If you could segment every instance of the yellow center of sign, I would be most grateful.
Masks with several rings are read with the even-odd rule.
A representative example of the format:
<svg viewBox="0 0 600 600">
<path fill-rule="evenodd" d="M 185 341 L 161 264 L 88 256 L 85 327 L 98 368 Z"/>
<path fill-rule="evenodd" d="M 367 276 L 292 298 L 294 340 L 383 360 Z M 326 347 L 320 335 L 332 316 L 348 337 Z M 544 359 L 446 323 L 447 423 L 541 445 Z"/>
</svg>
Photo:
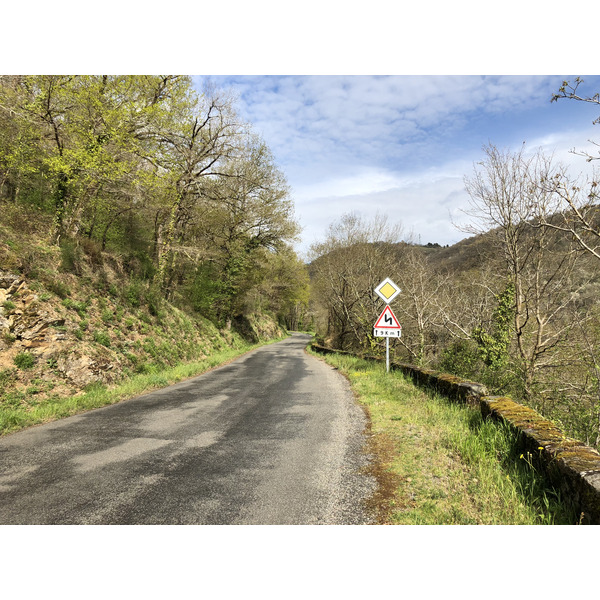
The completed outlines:
<svg viewBox="0 0 600 600">
<path fill-rule="evenodd" d="M 396 287 L 395 289 L 390 283 L 386 283 L 379 291 L 382 295 L 389 299 L 396 291 Z"/>
</svg>

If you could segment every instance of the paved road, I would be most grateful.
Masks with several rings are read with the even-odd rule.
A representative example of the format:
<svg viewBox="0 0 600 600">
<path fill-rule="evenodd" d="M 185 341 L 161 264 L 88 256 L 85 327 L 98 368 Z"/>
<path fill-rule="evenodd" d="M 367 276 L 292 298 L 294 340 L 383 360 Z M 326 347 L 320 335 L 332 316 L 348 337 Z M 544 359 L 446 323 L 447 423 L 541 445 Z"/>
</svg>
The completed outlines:
<svg viewBox="0 0 600 600">
<path fill-rule="evenodd" d="M 374 490 L 374 479 L 359 472 L 368 462 L 362 451 L 366 421 L 362 409 L 356 405 L 345 379 L 332 368 L 303 352 L 310 336 L 295 334 L 285 341 L 255 350 L 234 362 L 194 379 L 115 405 L 0 438 L 0 524 L 366 524 L 372 521 L 362 505 Z"/>
</svg>

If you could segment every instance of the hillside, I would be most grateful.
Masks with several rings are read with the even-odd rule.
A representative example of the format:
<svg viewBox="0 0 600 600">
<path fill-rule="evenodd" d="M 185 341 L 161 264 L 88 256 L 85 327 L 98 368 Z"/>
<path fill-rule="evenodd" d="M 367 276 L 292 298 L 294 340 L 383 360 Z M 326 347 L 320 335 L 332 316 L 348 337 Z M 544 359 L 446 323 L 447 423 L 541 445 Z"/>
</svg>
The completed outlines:
<svg viewBox="0 0 600 600">
<path fill-rule="evenodd" d="M 62 248 L 48 244 L 42 236 L 31 231 L 24 235 L 5 225 L 0 225 L 0 379 L 0 393 L 2 408 L 10 406 L 28 409 L 44 402 L 80 394 L 93 385 L 111 385 L 135 374 L 158 372 L 162 369 L 182 362 L 199 360 L 226 348 L 243 348 L 249 344 L 281 337 L 285 333 L 270 316 L 253 314 L 235 319 L 231 329 L 221 329 L 198 313 L 178 307 L 162 298 L 148 281 L 136 279 L 126 272 L 119 256 L 88 246 Z"/>
<path fill-rule="evenodd" d="M 238 114 L 234 98 L 213 86 L 199 92 L 190 76 L 28 75 L 0 77 L 0 398 L 0 417 L 10 406 L 23 412 L 46 402 L 153 373 L 183 362 L 194 361 L 282 335 L 278 323 L 289 328 L 302 327 L 308 301 L 308 276 L 292 245 L 299 231 L 287 182 L 265 141 Z"/>
</svg>

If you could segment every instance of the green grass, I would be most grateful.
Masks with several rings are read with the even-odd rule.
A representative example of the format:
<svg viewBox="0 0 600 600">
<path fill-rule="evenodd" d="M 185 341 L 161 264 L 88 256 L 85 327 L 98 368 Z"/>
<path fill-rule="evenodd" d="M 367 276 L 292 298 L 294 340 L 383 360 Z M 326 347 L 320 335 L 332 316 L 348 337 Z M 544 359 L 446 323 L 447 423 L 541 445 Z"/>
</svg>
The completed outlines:
<svg viewBox="0 0 600 600">
<path fill-rule="evenodd" d="M 175 366 L 161 369 L 153 367 L 150 372 L 132 375 L 116 385 L 90 384 L 83 393 L 68 397 L 52 397 L 42 402 L 32 400 L 21 392 L 4 395 L 0 401 L 0 436 L 5 434 L 34 425 L 52 421 L 93 409 L 116 403 L 178 382 L 206 372 L 211 369 L 222 365 L 258 347 L 278 341 L 277 339 L 255 344 L 240 344 L 235 347 L 218 350 L 202 360 L 179 364 Z"/>
<path fill-rule="evenodd" d="M 509 428 L 483 419 L 479 411 L 453 403 L 416 387 L 399 372 L 386 373 L 384 365 L 340 355 L 328 355 L 323 359 L 346 375 L 360 402 L 366 406 L 371 418 L 371 451 L 379 457 L 379 468 L 375 472 L 380 480 L 380 494 L 377 503 L 381 523 L 407 524 L 573 524 L 577 522 L 574 513 L 565 508 L 558 495 L 532 467 L 526 456 L 522 458 L 516 445 L 516 436 Z"/>
</svg>

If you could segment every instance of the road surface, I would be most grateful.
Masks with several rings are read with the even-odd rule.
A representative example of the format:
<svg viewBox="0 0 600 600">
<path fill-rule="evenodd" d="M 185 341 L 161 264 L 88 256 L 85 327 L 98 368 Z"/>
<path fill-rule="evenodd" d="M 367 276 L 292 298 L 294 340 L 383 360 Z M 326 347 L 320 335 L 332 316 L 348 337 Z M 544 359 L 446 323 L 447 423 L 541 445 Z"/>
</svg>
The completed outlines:
<svg viewBox="0 0 600 600">
<path fill-rule="evenodd" d="M 332 368 L 303 351 L 311 337 L 296 333 L 283 342 L 262 347 L 219 369 L 144 396 L 0 438 L 0 524 L 366 524 L 374 522 L 363 503 L 375 491 L 375 479 L 361 472 L 369 461 L 363 452 L 366 417 L 356 403 L 345 379 Z"/>
</svg>

